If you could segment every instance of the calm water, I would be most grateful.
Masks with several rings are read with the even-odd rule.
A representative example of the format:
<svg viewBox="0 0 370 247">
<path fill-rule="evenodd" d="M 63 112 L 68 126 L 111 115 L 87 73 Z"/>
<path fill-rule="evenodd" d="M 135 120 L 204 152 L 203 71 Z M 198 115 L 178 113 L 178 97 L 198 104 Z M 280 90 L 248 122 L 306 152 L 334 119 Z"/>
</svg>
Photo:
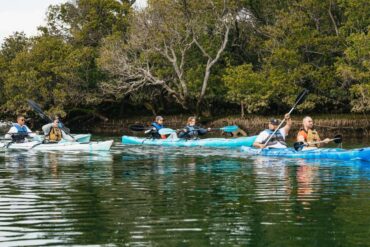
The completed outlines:
<svg viewBox="0 0 370 247">
<path fill-rule="evenodd" d="M 116 144 L 111 152 L 90 154 L 48 152 L 42 153 L 12 152 L 0 152 L 0 246 L 87 245 L 125 246 L 370 246 L 370 162 L 316 161 L 255 157 L 248 157 L 236 150 L 199 149 L 186 149 L 124 146 Z"/>
</svg>

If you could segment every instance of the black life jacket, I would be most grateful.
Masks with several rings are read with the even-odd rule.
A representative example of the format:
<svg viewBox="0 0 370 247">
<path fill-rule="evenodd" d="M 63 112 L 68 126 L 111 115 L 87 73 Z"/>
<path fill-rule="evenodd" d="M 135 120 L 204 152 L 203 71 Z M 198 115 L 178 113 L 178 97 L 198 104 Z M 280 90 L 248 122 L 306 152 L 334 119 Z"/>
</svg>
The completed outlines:
<svg viewBox="0 0 370 247">
<path fill-rule="evenodd" d="M 190 139 L 197 139 L 199 135 L 203 135 L 207 133 L 207 130 L 199 127 L 200 126 L 193 126 L 187 125 L 184 129 L 187 131 L 185 132 L 180 133 L 179 137 L 181 138 Z"/>
<path fill-rule="evenodd" d="M 267 146 L 271 146 L 277 144 L 278 142 L 285 146 L 287 146 L 284 136 L 282 135 L 280 130 L 276 131 L 274 135 L 273 132 L 275 131 L 268 129 L 267 129 L 263 131 L 268 133 L 268 137 L 264 140 L 263 139 L 262 144 L 266 144 L 266 147 Z M 268 139 L 269 139 L 272 134 L 272 136 L 267 145 L 266 143 Z"/>
<path fill-rule="evenodd" d="M 160 129 L 162 129 L 164 126 L 157 123 L 158 122 L 154 122 L 150 125 L 154 128 L 153 129 L 150 133 L 153 139 L 161 139 L 161 135 L 158 133 Z"/>
</svg>

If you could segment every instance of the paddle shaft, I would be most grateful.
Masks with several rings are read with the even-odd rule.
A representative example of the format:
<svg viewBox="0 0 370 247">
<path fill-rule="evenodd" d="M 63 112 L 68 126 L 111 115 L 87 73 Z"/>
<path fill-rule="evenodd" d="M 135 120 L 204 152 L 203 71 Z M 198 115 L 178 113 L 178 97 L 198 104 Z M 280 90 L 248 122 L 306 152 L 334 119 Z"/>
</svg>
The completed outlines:
<svg viewBox="0 0 370 247">
<path fill-rule="evenodd" d="M 313 142 L 309 142 L 308 145 L 320 144 L 321 143 L 329 142 L 341 139 L 342 138 L 332 138 L 334 139 L 330 139 L 326 141 L 325 140 Z"/>
<path fill-rule="evenodd" d="M 53 123 L 53 120 L 43 112 L 39 105 L 35 102 L 31 100 L 27 100 L 27 101 L 32 108 L 39 114 L 39 116 L 45 120 L 51 122 L 49 123 Z M 68 133 L 67 129 L 66 127 L 62 125 L 62 127 L 60 129 L 64 131 L 65 134 L 69 136 L 74 140 L 74 137 Z"/>
</svg>

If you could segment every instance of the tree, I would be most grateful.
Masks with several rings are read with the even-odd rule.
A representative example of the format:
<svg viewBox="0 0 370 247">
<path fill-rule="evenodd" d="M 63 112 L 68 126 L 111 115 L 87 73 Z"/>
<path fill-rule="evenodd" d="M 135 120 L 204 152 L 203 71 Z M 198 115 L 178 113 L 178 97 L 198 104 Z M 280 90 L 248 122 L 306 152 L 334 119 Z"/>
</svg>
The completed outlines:
<svg viewBox="0 0 370 247">
<path fill-rule="evenodd" d="M 348 47 L 344 52 L 344 57 L 339 60 L 336 67 L 337 73 L 345 84 L 349 87 L 352 94 L 351 104 L 353 112 L 370 112 L 370 42 L 370 34 L 368 31 L 367 34 L 363 33 L 358 33 L 350 35 L 347 39 L 348 43 Z M 370 31 L 370 25 L 369 28 Z"/>
<path fill-rule="evenodd" d="M 114 82 L 105 83 L 103 87 L 105 91 L 118 91 L 123 97 L 144 87 L 151 86 L 159 87 L 184 109 L 195 109 L 199 111 L 207 90 L 211 74 L 211 70 L 220 59 L 229 41 L 229 32 L 236 20 L 237 12 L 234 5 L 225 1 L 174 1 L 162 0 L 149 3 L 148 8 L 136 14 L 132 26 L 130 36 L 127 42 L 119 40 L 107 40 L 101 51 L 100 66 L 113 75 Z M 194 82 L 188 80 L 191 76 L 189 72 L 200 64 L 203 71 L 200 87 L 195 94 L 189 90 Z M 195 99 L 197 103 L 195 108 L 193 103 Z"/>
<path fill-rule="evenodd" d="M 269 104 L 269 100 L 272 91 L 269 82 L 265 80 L 262 75 L 253 71 L 251 64 L 246 64 L 235 67 L 232 67 L 227 69 L 223 79 L 228 89 L 227 95 L 227 99 L 233 102 L 237 103 L 241 105 L 241 116 L 244 117 L 244 109 L 249 113 L 258 113 L 268 108 Z"/>
</svg>

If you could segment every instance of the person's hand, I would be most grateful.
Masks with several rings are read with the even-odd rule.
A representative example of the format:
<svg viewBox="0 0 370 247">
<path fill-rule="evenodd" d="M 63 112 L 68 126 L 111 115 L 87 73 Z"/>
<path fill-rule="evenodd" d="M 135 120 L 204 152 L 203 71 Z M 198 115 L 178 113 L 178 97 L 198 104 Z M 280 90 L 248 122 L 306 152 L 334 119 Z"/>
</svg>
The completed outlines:
<svg viewBox="0 0 370 247">
<path fill-rule="evenodd" d="M 328 138 L 327 138 L 323 140 L 325 144 L 326 143 L 329 143 L 331 140 Z"/>
<path fill-rule="evenodd" d="M 210 126 L 208 129 L 207 127 L 207 131 L 211 131 L 211 130 Z"/>
<path fill-rule="evenodd" d="M 289 113 L 285 114 L 284 118 L 286 119 L 284 120 L 289 120 L 291 118 Z"/>
</svg>

